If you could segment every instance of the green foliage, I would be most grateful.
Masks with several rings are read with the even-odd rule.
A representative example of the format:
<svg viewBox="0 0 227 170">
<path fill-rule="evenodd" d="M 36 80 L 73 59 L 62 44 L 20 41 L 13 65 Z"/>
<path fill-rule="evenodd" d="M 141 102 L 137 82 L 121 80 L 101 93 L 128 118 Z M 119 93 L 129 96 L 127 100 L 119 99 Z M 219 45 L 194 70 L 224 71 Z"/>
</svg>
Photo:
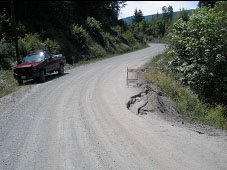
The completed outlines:
<svg viewBox="0 0 227 170">
<path fill-rule="evenodd" d="M 113 54 L 120 53 L 123 51 L 134 49 L 134 45 L 137 46 L 136 43 L 128 45 L 128 43 L 122 36 L 128 29 L 127 25 L 123 22 L 118 20 L 118 14 L 121 8 L 125 5 L 125 1 L 95 1 L 95 3 L 91 3 L 87 1 L 61 1 L 35 2 L 26 1 L 22 2 L 14 2 L 16 21 L 16 27 L 18 35 L 19 50 L 20 56 L 24 57 L 29 50 L 42 48 L 46 45 L 50 44 L 53 46 L 61 47 L 59 51 L 54 51 L 54 53 L 62 52 L 66 57 L 66 61 L 71 64 L 80 60 L 86 60 L 93 56 L 103 56 L 104 54 L 103 50 L 96 44 L 98 44 L 107 52 Z M 0 9 L 0 40 L 5 37 L 2 48 L 4 56 L 0 60 L 0 67 L 5 68 L 13 67 L 9 64 L 15 61 L 15 53 L 14 44 L 12 44 L 12 33 L 10 21 L 10 9 L 7 3 L 1 3 Z M 8 54 L 10 50 L 7 50 L 9 45 L 13 48 L 10 55 Z M 140 33 L 135 41 L 144 36 Z M 133 32 L 133 36 L 138 33 Z M 46 15 L 48 12 L 48 18 Z"/>
<path fill-rule="evenodd" d="M 102 26 L 101 22 L 97 21 L 96 19 L 92 17 L 88 17 L 86 21 L 86 28 L 88 32 L 90 35 L 96 37 L 94 36 L 99 36 L 102 31 Z"/>
<path fill-rule="evenodd" d="M 23 38 L 19 38 L 18 42 L 18 46 L 20 54 L 22 58 L 26 56 L 29 51 L 41 49 L 43 49 L 49 45 L 52 45 L 52 47 L 60 47 L 59 43 L 55 40 L 50 40 L 52 39 L 48 38 L 44 41 L 43 41 L 38 33 L 34 33 L 36 34 L 25 34 L 25 37 Z M 58 49 L 50 51 L 54 54 L 55 54 L 59 53 L 59 49 Z"/>
<path fill-rule="evenodd" d="M 160 88 L 161 91 L 171 98 L 174 102 L 175 109 L 183 116 L 183 118 L 191 122 L 196 122 L 217 127 L 223 129 L 227 129 L 227 107 L 223 105 L 217 105 L 211 106 L 207 104 L 200 100 L 199 100 L 198 96 L 180 82 L 176 81 L 175 77 L 178 77 L 177 73 L 171 71 L 170 65 L 168 65 L 168 61 L 172 61 L 172 57 L 166 52 L 153 58 L 150 64 L 149 69 L 142 75 L 146 80 L 153 83 Z"/>
<path fill-rule="evenodd" d="M 10 69 L 13 65 L 13 64 L 15 53 L 14 45 L 10 42 L 7 42 L 5 38 L 2 38 L 0 41 L 0 70 L 3 69 Z"/>
<path fill-rule="evenodd" d="M 184 7 L 179 13 L 174 20 L 174 22 L 175 22 L 180 19 L 182 19 L 182 20 L 187 22 L 189 20 L 189 16 L 188 12 L 184 10 Z"/>
<path fill-rule="evenodd" d="M 102 32 L 102 36 L 105 44 L 105 50 L 106 48 L 107 52 L 114 53 L 115 51 L 114 46 L 115 40 L 111 34 L 107 32 Z"/>
<path fill-rule="evenodd" d="M 106 52 L 103 48 L 103 47 L 96 43 L 91 47 L 90 46 L 91 53 L 90 58 L 100 58 L 105 56 L 106 55 L 108 54 Z"/>
<path fill-rule="evenodd" d="M 140 22 L 144 19 L 143 14 L 141 10 L 137 11 L 137 9 L 135 9 L 134 13 L 134 17 L 133 22 L 139 23 Z"/>
<path fill-rule="evenodd" d="M 164 36 L 162 35 L 164 35 L 166 30 L 165 25 L 165 21 L 162 19 L 157 19 L 156 24 L 156 28 L 155 32 L 156 30 L 156 35 Z"/>
<path fill-rule="evenodd" d="M 0 69 L 0 97 L 2 97 L 18 89 L 20 87 L 17 85 L 17 81 L 14 79 L 13 74 L 13 70 L 7 70 L 5 71 Z"/>
<path fill-rule="evenodd" d="M 124 33 L 125 32 L 124 28 L 118 25 L 119 26 L 114 27 L 116 32 L 117 32 L 118 36 Z"/>
<path fill-rule="evenodd" d="M 162 9 L 163 19 L 166 21 L 168 18 L 168 10 L 166 6 L 163 6 Z"/>
<path fill-rule="evenodd" d="M 6 9 L 4 8 L 0 13 L 0 69 L 10 69 L 13 65 L 14 58 L 15 54 L 15 50 L 14 45 L 12 42 L 12 37 L 11 39 L 12 32 L 11 28 L 10 19 L 9 15 L 6 13 Z"/>
<path fill-rule="evenodd" d="M 76 44 L 81 48 L 85 48 L 86 42 L 88 38 L 88 35 L 85 29 L 82 28 L 82 26 L 76 25 L 73 27 L 73 34 L 75 41 L 76 39 Z"/>
<path fill-rule="evenodd" d="M 45 46 L 45 45 L 42 41 L 39 34 L 35 33 L 36 34 L 25 34 L 25 37 L 24 38 L 20 38 L 18 41 L 18 46 L 20 54 L 21 55 L 23 56 L 21 57 L 25 57 L 25 55 L 30 51 L 39 49 L 43 49 Z"/>
<path fill-rule="evenodd" d="M 169 35 L 171 42 L 171 53 L 174 57 L 173 61 L 170 64 L 174 65 L 173 70 L 179 72 L 183 75 L 182 80 L 185 84 L 189 85 L 206 101 L 212 103 L 220 103 L 227 104 L 227 59 L 227 51 L 224 49 L 227 45 L 226 36 L 227 38 L 227 17 L 226 12 L 222 11 L 218 12 L 218 13 L 213 9 L 202 8 L 195 11 L 189 18 L 188 22 L 185 22 L 180 18 L 173 26 L 172 32 Z"/>
<path fill-rule="evenodd" d="M 97 21 L 96 19 L 92 17 L 88 17 L 86 21 L 86 28 L 90 36 L 97 41 L 100 45 L 104 46 L 105 45 L 102 35 L 103 29 L 102 31 L 102 26 L 101 22 Z"/>
<path fill-rule="evenodd" d="M 170 22 L 171 24 L 173 17 L 173 7 L 172 6 L 168 6 L 168 14 Z"/>
<path fill-rule="evenodd" d="M 27 31 L 26 32 L 26 28 L 25 25 L 20 22 L 16 25 L 17 33 L 18 37 L 24 37 Z"/>
<path fill-rule="evenodd" d="M 226 12 L 227 10 L 227 1 L 222 1 L 218 3 L 217 3 L 215 7 L 215 11 L 217 12 L 221 11 Z"/>
<path fill-rule="evenodd" d="M 47 38 L 44 42 L 46 46 L 51 45 L 53 47 L 59 47 L 59 43 L 55 40 L 51 40 L 50 38 Z"/>
<path fill-rule="evenodd" d="M 139 26 L 139 31 L 144 33 L 147 34 L 148 33 L 148 29 L 150 25 L 149 26 L 150 22 L 146 20 L 143 20 L 139 23 L 138 28 Z"/>
<path fill-rule="evenodd" d="M 82 44 L 77 41 L 74 36 L 71 27 L 73 24 L 81 26 L 86 29 L 86 23 L 87 17 L 89 23 L 93 28 L 99 31 L 101 26 L 105 31 L 110 29 L 110 27 L 115 26 L 118 22 L 118 13 L 125 3 L 124 1 L 96 1 L 92 3 L 88 1 L 51 1 L 43 2 L 24 1 L 20 2 L 14 2 L 16 20 L 17 22 L 16 26 L 17 28 L 19 39 L 23 39 L 26 33 L 30 33 L 32 34 L 37 33 L 40 35 L 42 42 L 48 38 L 57 41 L 61 47 L 61 51 L 66 57 L 67 62 L 71 63 L 79 60 L 83 58 L 77 57 L 77 53 L 84 55 L 86 55 L 88 50 L 87 44 Z M 9 19 L 11 14 L 10 5 L 6 1 L 2 1 L 0 7 L 0 41 L 3 35 L 7 43 L 12 41 L 12 33 L 10 21 Z M 99 41 L 99 44 L 103 43 L 101 32 L 99 32 L 98 36 L 93 35 L 92 39 L 96 38 L 98 39 L 94 41 Z M 92 36 L 94 32 L 91 30 L 90 36 Z"/>
<path fill-rule="evenodd" d="M 122 34 L 122 37 L 127 40 L 128 44 L 133 44 L 137 41 L 136 40 L 132 32 L 128 30 L 126 32 Z"/>
<path fill-rule="evenodd" d="M 9 14 L 7 13 L 5 8 L 3 8 L 3 9 L 0 13 L 0 39 L 4 38 L 8 41 L 11 41 L 12 40 L 11 35 L 12 37 L 12 31 L 11 27 L 10 18 Z"/>
<path fill-rule="evenodd" d="M 217 1 L 199 1 L 198 6 L 200 8 L 204 7 L 208 7 L 213 8 L 215 5 Z"/>
</svg>

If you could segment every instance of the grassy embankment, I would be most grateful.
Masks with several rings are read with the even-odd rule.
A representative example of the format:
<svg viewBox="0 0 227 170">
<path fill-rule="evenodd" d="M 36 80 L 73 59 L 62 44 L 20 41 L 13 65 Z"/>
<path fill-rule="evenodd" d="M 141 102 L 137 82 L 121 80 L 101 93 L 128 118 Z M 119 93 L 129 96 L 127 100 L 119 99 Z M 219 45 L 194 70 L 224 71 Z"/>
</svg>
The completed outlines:
<svg viewBox="0 0 227 170">
<path fill-rule="evenodd" d="M 0 70 L 0 98 L 17 90 L 22 86 L 19 86 L 16 80 L 14 79 L 13 74 L 13 70 L 9 70 L 3 71 Z M 93 63 L 99 61 L 116 56 L 120 54 L 127 53 L 137 50 L 142 49 L 147 47 L 147 44 L 138 44 L 126 52 L 118 52 L 115 54 L 107 54 L 107 55 L 103 57 L 99 57 L 95 58 L 85 61 L 80 61 L 74 64 L 73 63 L 73 67 L 78 67 L 82 65 Z"/>
<path fill-rule="evenodd" d="M 198 96 L 191 90 L 178 81 L 177 81 L 180 75 L 171 71 L 168 62 L 171 61 L 171 57 L 167 53 L 167 51 L 162 54 L 158 55 L 151 60 L 148 70 L 143 74 L 144 79 L 151 83 L 152 83 L 159 87 L 161 91 L 162 91 L 174 101 L 174 106 L 176 110 L 180 113 L 185 120 L 189 122 L 200 123 L 212 126 L 223 129 L 227 129 L 227 117 L 223 116 L 227 114 L 227 107 L 220 105 L 213 106 L 206 104 L 198 98 Z"/>
<path fill-rule="evenodd" d="M 0 97 L 2 97 L 19 89 L 20 88 L 17 83 L 18 82 L 14 79 L 13 75 L 13 71 L 11 70 L 8 70 L 4 71 L 0 71 Z"/>
</svg>

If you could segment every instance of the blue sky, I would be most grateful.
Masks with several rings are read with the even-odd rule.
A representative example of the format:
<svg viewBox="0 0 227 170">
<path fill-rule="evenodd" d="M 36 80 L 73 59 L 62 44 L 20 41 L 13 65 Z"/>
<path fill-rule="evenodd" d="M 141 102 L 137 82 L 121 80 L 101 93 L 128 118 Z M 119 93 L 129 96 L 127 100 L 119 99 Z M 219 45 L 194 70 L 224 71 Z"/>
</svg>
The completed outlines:
<svg viewBox="0 0 227 170">
<path fill-rule="evenodd" d="M 172 6 L 174 11 L 178 11 L 181 9 L 179 8 L 189 9 L 193 9 L 197 8 L 197 5 L 199 1 L 127 1 L 126 3 L 127 5 L 123 8 L 121 10 L 118 19 L 124 18 L 129 16 L 133 16 L 134 14 L 135 9 L 137 8 L 138 10 L 141 9 L 141 10 L 144 15 L 148 15 L 155 14 L 157 13 L 157 9 L 159 14 L 162 13 L 162 8 L 163 6 L 167 6 L 167 8 L 170 4 Z"/>
</svg>

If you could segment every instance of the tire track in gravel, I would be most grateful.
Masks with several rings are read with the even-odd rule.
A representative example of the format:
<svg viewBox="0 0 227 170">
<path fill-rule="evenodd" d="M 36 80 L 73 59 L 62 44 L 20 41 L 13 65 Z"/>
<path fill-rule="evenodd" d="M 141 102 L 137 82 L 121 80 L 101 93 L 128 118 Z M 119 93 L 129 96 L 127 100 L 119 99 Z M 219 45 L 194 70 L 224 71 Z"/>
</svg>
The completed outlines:
<svg viewBox="0 0 227 170">
<path fill-rule="evenodd" d="M 15 101 L 11 103 L 7 102 L 0 104 L 0 169 L 9 170 L 13 169 L 20 170 L 41 170 L 45 169 L 50 170 L 60 169 L 65 170 L 97 170 L 118 169 L 116 170 L 161 169 L 188 169 L 192 170 L 203 169 L 209 170 L 220 169 L 224 170 L 227 166 L 227 143 L 225 137 L 209 136 L 206 134 L 199 134 L 183 127 L 173 126 L 168 122 L 159 117 L 158 114 L 143 116 L 139 116 L 129 111 L 126 107 L 125 103 L 134 95 L 140 92 L 139 88 L 128 87 L 126 84 L 126 70 L 127 66 L 131 68 L 139 67 L 149 61 L 151 57 L 161 53 L 165 48 L 163 44 L 151 44 L 149 48 L 118 56 L 70 70 L 63 76 L 58 77 L 50 81 L 40 84 L 29 86 L 29 91 L 23 95 L 19 95 L 15 94 Z M 9 99 L 10 95 L 0 100 Z M 25 88 L 17 93 L 22 93 Z"/>
</svg>

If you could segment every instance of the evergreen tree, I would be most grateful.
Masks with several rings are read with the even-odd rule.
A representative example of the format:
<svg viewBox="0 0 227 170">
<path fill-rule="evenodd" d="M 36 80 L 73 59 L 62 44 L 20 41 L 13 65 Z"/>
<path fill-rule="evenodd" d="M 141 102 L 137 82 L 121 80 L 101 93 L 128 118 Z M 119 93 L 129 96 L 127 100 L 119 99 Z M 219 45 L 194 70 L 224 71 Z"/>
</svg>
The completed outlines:
<svg viewBox="0 0 227 170">
<path fill-rule="evenodd" d="M 200 8 L 205 7 L 209 7 L 213 8 L 217 2 L 218 1 L 199 1 L 198 6 Z"/>
<path fill-rule="evenodd" d="M 185 20 L 187 22 L 189 20 L 189 16 L 187 11 L 184 10 L 184 8 L 181 10 L 180 8 L 180 12 L 176 18 L 177 21 L 179 18 L 182 18 L 184 22 Z"/>
<path fill-rule="evenodd" d="M 168 14 L 170 21 L 171 22 L 172 22 L 173 16 L 173 7 L 172 6 L 168 6 Z"/>
<path fill-rule="evenodd" d="M 133 22 L 139 23 L 140 22 L 144 19 L 144 18 L 143 14 L 141 10 L 137 11 L 137 9 L 135 9 Z"/>
<path fill-rule="evenodd" d="M 165 29 L 167 27 L 168 23 L 168 16 L 167 7 L 165 6 L 162 7 L 162 12 L 163 16 L 162 17 L 164 21 Z"/>
</svg>

